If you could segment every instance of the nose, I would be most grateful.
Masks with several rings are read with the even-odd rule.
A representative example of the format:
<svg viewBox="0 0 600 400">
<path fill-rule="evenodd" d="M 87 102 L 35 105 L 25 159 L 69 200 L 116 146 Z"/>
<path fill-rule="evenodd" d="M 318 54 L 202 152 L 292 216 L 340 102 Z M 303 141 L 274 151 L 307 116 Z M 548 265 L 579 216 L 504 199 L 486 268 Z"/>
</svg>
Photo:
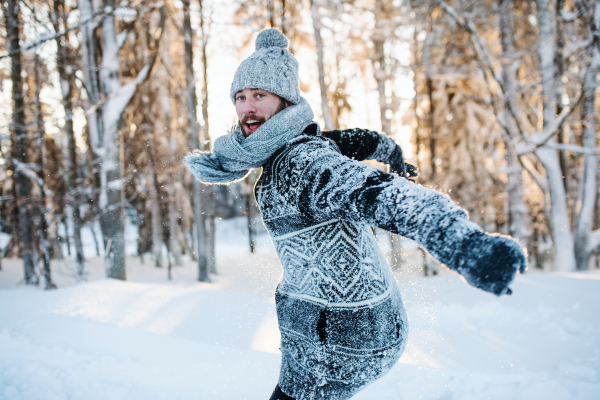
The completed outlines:
<svg viewBox="0 0 600 400">
<path fill-rule="evenodd" d="M 250 115 L 256 113 L 257 111 L 256 107 L 252 98 L 247 98 L 244 102 L 243 109 L 243 113 L 246 115 Z"/>
</svg>

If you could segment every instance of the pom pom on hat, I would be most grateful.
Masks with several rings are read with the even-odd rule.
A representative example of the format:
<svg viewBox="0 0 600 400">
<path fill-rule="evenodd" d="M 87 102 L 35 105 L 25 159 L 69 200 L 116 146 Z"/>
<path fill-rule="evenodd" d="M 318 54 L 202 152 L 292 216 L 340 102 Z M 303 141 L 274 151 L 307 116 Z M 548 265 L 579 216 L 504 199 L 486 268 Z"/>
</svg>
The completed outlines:
<svg viewBox="0 0 600 400">
<path fill-rule="evenodd" d="M 255 45 L 255 49 L 258 50 L 262 48 L 277 47 L 284 48 L 288 48 L 288 40 L 279 30 L 275 29 L 265 29 L 259 33 L 256 39 Z"/>
</svg>

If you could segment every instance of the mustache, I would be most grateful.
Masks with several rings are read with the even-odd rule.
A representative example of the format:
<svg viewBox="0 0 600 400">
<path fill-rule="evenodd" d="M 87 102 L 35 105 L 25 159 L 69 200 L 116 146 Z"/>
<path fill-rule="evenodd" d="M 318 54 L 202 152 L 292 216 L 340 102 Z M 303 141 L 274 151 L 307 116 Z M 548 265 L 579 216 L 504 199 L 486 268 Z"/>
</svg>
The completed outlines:
<svg viewBox="0 0 600 400">
<path fill-rule="evenodd" d="M 259 123 L 263 123 L 267 121 L 262 117 L 258 117 L 246 116 L 242 118 L 240 122 L 243 124 L 247 124 L 247 121 L 252 120 L 254 120 L 258 122 Z"/>
</svg>

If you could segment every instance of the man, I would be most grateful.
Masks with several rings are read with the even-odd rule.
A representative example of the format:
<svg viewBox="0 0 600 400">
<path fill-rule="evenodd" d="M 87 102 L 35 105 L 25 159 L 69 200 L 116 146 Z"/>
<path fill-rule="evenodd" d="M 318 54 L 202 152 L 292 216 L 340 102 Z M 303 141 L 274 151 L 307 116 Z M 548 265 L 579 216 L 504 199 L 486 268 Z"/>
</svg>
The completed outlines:
<svg viewBox="0 0 600 400">
<path fill-rule="evenodd" d="M 471 285 L 498 295 L 511 294 L 508 286 L 518 271 L 524 272 L 526 265 L 523 250 L 513 239 L 486 234 L 468 219 L 466 212 L 451 202 L 448 196 L 415 184 L 406 179 L 406 171 L 400 148 L 388 137 L 364 130 L 320 132 L 309 105 L 300 95 L 298 87 L 298 63 L 287 49 L 287 39 L 276 29 L 261 31 L 256 40 L 256 52 L 242 62 L 234 77 L 230 93 L 240 121 L 230 133 L 217 139 L 212 153 L 194 153 L 185 158 L 188 167 L 201 182 L 223 184 L 241 179 L 253 168 L 263 167 L 262 174 L 255 187 L 255 195 L 265 224 L 273 240 L 283 267 L 283 276 L 275 291 L 276 306 L 281 337 L 282 362 L 279 382 L 270 400 L 347 399 L 389 371 L 405 348 L 408 330 L 406 314 L 397 285 L 369 227 L 375 226 L 414 240 L 439 261 L 461 274 Z M 372 158 L 390 165 L 400 176 L 388 174 L 359 161 Z"/>
</svg>

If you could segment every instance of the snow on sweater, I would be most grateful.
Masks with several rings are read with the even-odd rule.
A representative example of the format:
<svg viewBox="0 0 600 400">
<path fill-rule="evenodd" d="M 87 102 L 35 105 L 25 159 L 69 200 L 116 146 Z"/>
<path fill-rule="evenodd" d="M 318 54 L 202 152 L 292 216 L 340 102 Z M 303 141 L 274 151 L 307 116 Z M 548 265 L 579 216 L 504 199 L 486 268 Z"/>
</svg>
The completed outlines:
<svg viewBox="0 0 600 400">
<path fill-rule="evenodd" d="M 276 290 L 276 306 L 281 337 L 282 362 L 279 384 L 283 392 L 299 400 L 329 399 L 338 400 L 347 399 L 391 369 L 404 351 L 408 332 L 407 317 L 397 285 L 369 227 L 375 226 L 414 240 L 426 249 L 439 261 L 462 274 L 469 284 L 500 296 L 508 292 L 508 286 L 518 271 L 524 272 L 526 265 L 523 251 L 518 243 L 507 237 L 486 234 L 468 219 L 467 213 L 451 201 L 448 196 L 359 162 L 365 159 L 374 159 L 386 163 L 397 145 L 391 139 L 371 131 L 356 129 L 343 131 L 319 132 L 318 125 L 312 124 L 300 135 L 275 152 L 263 167 L 263 172 L 255 187 L 255 193 L 264 223 L 271 236 L 283 267 L 283 276 Z"/>
</svg>

